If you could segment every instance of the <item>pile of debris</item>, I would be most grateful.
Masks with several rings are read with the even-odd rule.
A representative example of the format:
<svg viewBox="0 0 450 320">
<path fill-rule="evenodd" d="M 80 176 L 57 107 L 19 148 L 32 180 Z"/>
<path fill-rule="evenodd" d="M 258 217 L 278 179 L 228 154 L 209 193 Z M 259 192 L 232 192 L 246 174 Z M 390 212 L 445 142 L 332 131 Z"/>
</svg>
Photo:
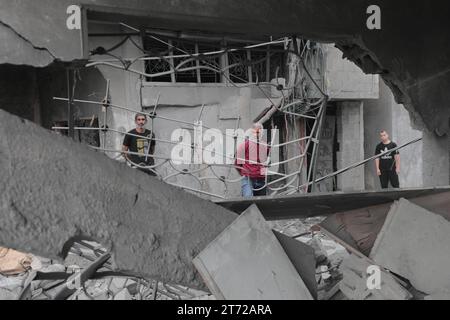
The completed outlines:
<svg viewBox="0 0 450 320">
<path fill-rule="evenodd" d="M 98 300 L 209 300 L 214 298 L 208 293 L 176 285 L 166 284 L 156 280 L 145 279 L 136 275 L 115 272 L 114 267 L 110 261 L 110 256 L 102 246 L 96 243 L 87 241 L 80 241 L 73 244 L 63 263 L 40 257 L 25 254 L 4 248 L 0 248 L 0 300 Z"/>
<path fill-rule="evenodd" d="M 343 279 L 338 268 L 348 254 L 345 248 L 312 227 L 325 218 L 312 218 L 301 221 L 297 220 L 282 222 L 267 222 L 256 205 L 252 205 L 198 255 L 194 260 L 194 264 L 208 287 L 217 299 L 234 300 L 280 300 L 287 299 L 298 300 L 329 299 L 339 299 L 344 298 L 339 293 L 339 282 Z"/>
<path fill-rule="evenodd" d="M 219 299 L 270 299 L 369 300 L 450 299 L 450 231 L 450 191 L 409 199 L 402 199 L 389 203 L 336 214 L 325 219 L 313 218 L 302 221 L 267 222 L 256 205 L 249 208 L 194 259 L 194 264 L 210 290 Z"/>
<path fill-rule="evenodd" d="M 114 272 L 115 268 L 106 249 L 96 242 L 81 240 L 73 243 L 63 262 L 56 261 L 32 255 L 24 254 L 13 250 L 3 249 L 0 261 L 1 270 L 0 277 L 0 300 L 14 300 L 18 299 L 43 300 L 65 299 L 70 300 L 215 300 L 215 296 L 209 293 L 184 287 L 179 285 L 167 284 L 154 280 L 145 279 L 136 275 Z M 343 247 L 320 232 L 311 232 L 311 227 L 323 221 L 323 217 L 301 220 L 283 221 L 270 223 L 276 237 L 284 244 L 287 239 L 291 239 L 300 245 L 305 244 L 301 249 L 306 250 L 307 256 L 300 268 L 307 268 L 307 283 L 314 299 L 327 299 L 331 292 L 336 293 L 335 287 L 342 278 L 338 270 L 339 265 L 348 254 Z M 79 281 L 78 285 L 76 280 L 78 275 Z"/>
<path fill-rule="evenodd" d="M 419 300 L 450 299 L 450 254 L 450 192 L 437 195 L 420 197 L 408 200 L 401 199 L 392 203 L 365 208 L 342 213 L 333 216 L 321 223 L 322 231 L 342 244 L 352 254 L 341 263 L 340 272 L 344 275 L 339 287 L 341 291 L 348 299 L 361 300 L 403 300 L 414 299 Z M 377 269 L 380 277 L 377 283 Z"/>
<path fill-rule="evenodd" d="M 397 201 L 335 214 L 328 217 L 317 217 L 301 220 L 267 222 L 255 204 L 244 212 L 193 259 L 193 263 L 211 293 L 195 290 L 178 285 L 166 284 L 153 279 L 145 279 L 137 274 L 118 272 L 107 250 L 97 243 L 81 240 L 74 242 L 67 251 L 62 263 L 0 247 L 0 299 L 23 299 L 42 300 L 55 299 L 84 300 L 249 300 L 259 299 L 268 300 L 290 299 L 317 300 L 398 300 L 421 299 L 450 299 L 450 216 L 450 192 Z"/>
<path fill-rule="evenodd" d="M 342 274 L 339 268 L 342 263 L 349 255 L 346 249 L 341 245 L 328 236 L 316 227 L 325 220 L 325 217 L 313 217 L 308 219 L 268 222 L 268 223 L 274 231 L 278 232 L 298 241 L 310 247 L 314 255 L 313 258 L 315 269 L 315 281 L 317 286 L 312 295 L 319 300 L 340 299 L 346 298 L 339 294 L 339 284 L 342 279 Z M 302 258 L 305 259 L 304 255 Z"/>
</svg>

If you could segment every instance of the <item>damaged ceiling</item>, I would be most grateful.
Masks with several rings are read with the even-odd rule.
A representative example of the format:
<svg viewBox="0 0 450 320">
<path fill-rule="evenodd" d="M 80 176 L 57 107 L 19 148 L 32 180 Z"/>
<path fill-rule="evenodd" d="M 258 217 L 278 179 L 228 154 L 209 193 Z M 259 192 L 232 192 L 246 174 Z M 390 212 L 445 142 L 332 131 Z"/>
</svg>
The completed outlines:
<svg viewBox="0 0 450 320">
<path fill-rule="evenodd" d="M 87 11 L 90 19 L 110 20 L 116 22 L 124 21 L 138 27 L 169 27 L 181 30 L 204 30 L 225 34 L 288 36 L 295 34 L 317 41 L 333 42 L 344 52 L 344 56 L 353 61 L 366 72 L 381 74 L 393 91 L 398 103 L 404 104 L 411 112 L 412 118 L 419 127 L 424 122 L 428 128 L 441 136 L 449 132 L 450 109 L 448 105 L 450 78 L 449 68 L 450 58 L 447 54 L 450 47 L 450 39 L 446 33 L 450 26 L 449 18 L 450 2 L 435 2 L 432 8 L 426 2 L 400 0 L 396 1 L 379 0 L 375 2 L 358 0 L 336 1 L 332 0 L 264 1 L 252 0 L 244 1 L 195 0 L 171 1 L 169 6 L 165 0 L 131 0 L 126 2 L 115 0 L 84 0 L 82 5 Z M 0 49 L 1 63 L 24 64 L 40 67 L 47 65 L 54 60 L 69 62 L 86 58 L 83 34 L 78 30 L 68 30 L 66 26 L 67 7 L 72 4 L 69 0 L 43 0 L 38 2 L 29 0 L 8 1 L 0 0 L 0 39 L 15 41 L 1 41 L 8 44 Z M 366 26 L 368 5 L 378 4 L 382 11 L 382 30 L 369 30 Z"/>
</svg>

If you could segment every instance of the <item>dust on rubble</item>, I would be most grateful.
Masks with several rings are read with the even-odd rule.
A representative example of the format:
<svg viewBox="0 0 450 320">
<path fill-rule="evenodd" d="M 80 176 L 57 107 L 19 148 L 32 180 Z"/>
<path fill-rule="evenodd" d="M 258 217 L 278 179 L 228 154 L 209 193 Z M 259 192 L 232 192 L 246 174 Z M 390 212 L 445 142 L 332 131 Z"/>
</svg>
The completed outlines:
<svg viewBox="0 0 450 320">
<path fill-rule="evenodd" d="M 61 292 L 64 287 L 70 287 L 68 278 L 89 268 L 106 250 L 99 244 L 81 240 L 73 245 L 64 261 L 61 262 L 23 253 L 0 247 L 0 287 L 0 300 L 15 300 L 19 299 L 36 300 L 54 300 Z M 142 278 L 138 276 L 116 272 L 113 265 L 107 260 L 93 275 L 90 279 L 78 287 L 74 286 L 72 292 L 64 299 L 71 300 L 212 300 L 215 298 L 208 293 L 173 284 L 168 284 L 155 280 Z"/>
</svg>

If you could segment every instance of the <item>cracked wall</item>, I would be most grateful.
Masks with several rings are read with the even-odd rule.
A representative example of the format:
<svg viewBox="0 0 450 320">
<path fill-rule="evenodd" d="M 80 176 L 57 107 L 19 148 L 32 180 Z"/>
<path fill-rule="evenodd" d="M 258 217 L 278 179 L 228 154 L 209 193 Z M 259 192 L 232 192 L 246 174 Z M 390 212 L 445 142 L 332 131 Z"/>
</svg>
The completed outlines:
<svg viewBox="0 0 450 320">
<path fill-rule="evenodd" d="M 48 50 L 36 47 L 25 38 L 18 33 L 8 25 L 0 21 L 0 43 L 2 43 L 0 58 L 0 64 L 29 65 L 39 67 L 47 66 L 53 62 L 55 58 Z"/>
</svg>

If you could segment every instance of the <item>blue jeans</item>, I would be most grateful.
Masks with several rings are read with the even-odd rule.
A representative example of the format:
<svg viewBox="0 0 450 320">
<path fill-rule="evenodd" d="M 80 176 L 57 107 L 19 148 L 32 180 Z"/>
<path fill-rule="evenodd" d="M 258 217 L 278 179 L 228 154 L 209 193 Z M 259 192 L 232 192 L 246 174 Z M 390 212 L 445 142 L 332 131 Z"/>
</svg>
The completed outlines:
<svg viewBox="0 0 450 320">
<path fill-rule="evenodd" d="M 267 195 L 267 193 L 266 188 L 263 188 L 265 184 L 265 179 L 255 179 L 247 177 L 244 177 L 241 182 L 242 184 L 242 196 L 246 198 L 252 197 L 255 196 L 263 196 Z M 260 190 L 258 190 L 262 188 L 264 189 Z"/>
</svg>

